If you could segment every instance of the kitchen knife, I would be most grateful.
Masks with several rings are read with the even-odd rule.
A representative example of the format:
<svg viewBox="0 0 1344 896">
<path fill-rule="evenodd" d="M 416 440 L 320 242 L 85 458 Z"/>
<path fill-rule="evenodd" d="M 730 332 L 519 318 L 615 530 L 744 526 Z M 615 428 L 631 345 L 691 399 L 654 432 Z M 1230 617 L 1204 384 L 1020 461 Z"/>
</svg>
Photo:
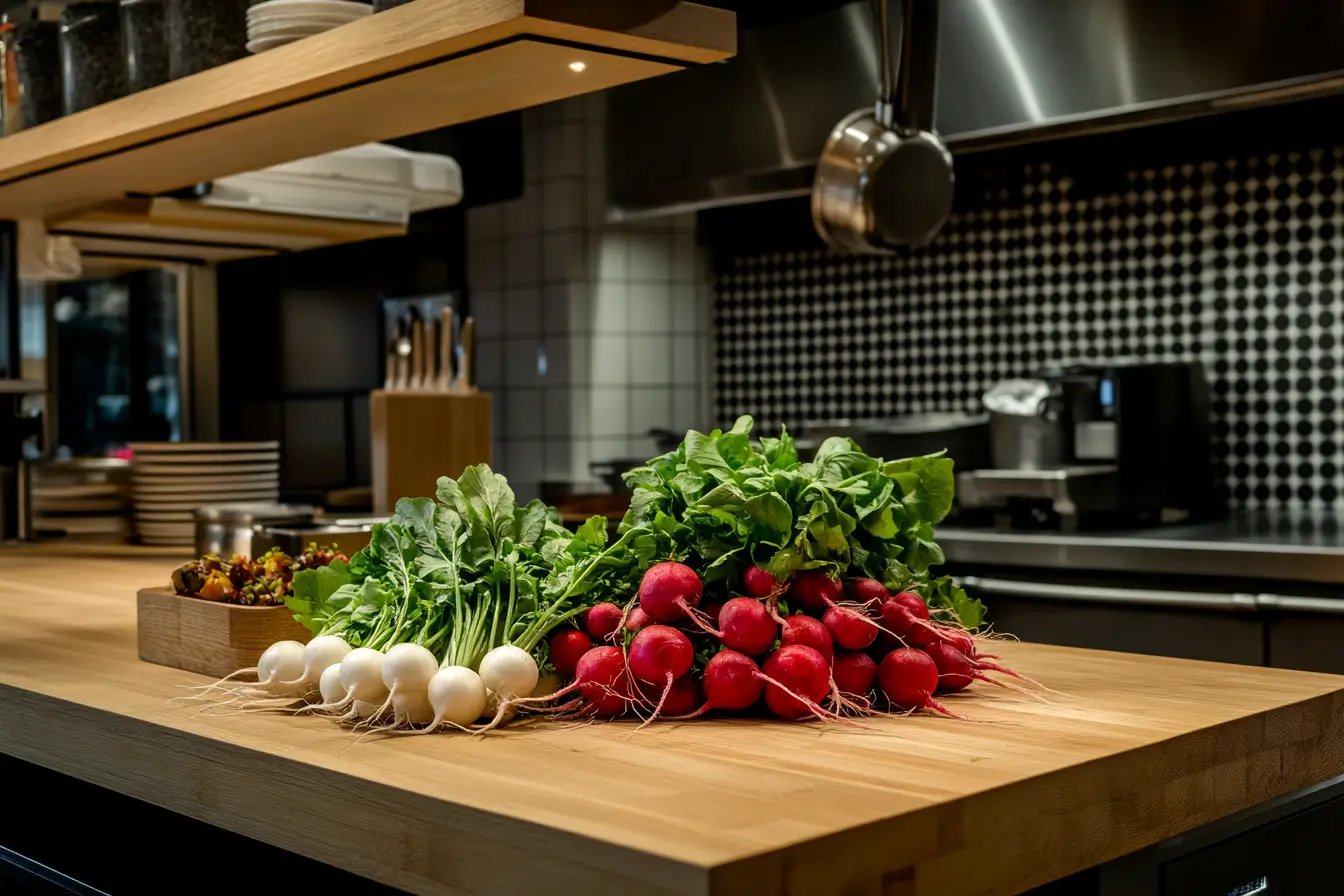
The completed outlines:
<svg viewBox="0 0 1344 896">
<path fill-rule="evenodd" d="M 384 390 L 392 390 L 398 388 L 397 380 L 400 358 L 399 348 L 402 336 L 399 322 L 392 333 L 387 346 L 385 362 L 385 375 Z"/>
<path fill-rule="evenodd" d="M 455 352 L 457 333 L 457 316 L 453 307 L 446 304 L 441 313 L 439 356 L 439 377 L 435 387 L 444 392 L 452 390 L 457 363 Z"/>
<path fill-rule="evenodd" d="M 476 391 L 473 384 L 474 370 L 475 338 L 474 333 L 474 318 L 468 315 L 462 323 L 461 332 L 461 358 L 460 367 L 454 385 L 454 392 L 470 393 Z"/>
<path fill-rule="evenodd" d="M 425 324 L 423 375 L 422 389 L 436 389 L 438 384 L 440 367 L 440 354 L 439 347 L 441 343 L 440 333 L 441 323 L 439 317 L 430 317 Z"/>
<path fill-rule="evenodd" d="M 425 358 L 424 325 L 418 308 L 411 306 L 410 313 L 410 338 L 411 346 L 409 359 L 409 367 L 408 388 L 415 389 L 421 388 L 424 383 L 424 366 Z"/>
</svg>

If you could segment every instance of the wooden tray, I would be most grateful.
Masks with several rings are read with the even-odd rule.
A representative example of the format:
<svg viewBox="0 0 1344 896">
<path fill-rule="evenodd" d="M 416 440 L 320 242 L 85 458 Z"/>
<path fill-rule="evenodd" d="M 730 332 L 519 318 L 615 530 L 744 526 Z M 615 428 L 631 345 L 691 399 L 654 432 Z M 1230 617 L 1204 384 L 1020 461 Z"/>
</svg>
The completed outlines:
<svg viewBox="0 0 1344 896">
<path fill-rule="evenodd" d="M 220 678 L 240 669 L 254 666 L 264 650 L 277 641 L 289 639 L 306 643 L 312 636 L 309 630 L 294 620 L 292 611 L 285 607 L 258 607 L 221 603 L 177 595 L 168 587 L 140 590 L 137 597 L 138 647 L 141 660 Z"/>
</svg>

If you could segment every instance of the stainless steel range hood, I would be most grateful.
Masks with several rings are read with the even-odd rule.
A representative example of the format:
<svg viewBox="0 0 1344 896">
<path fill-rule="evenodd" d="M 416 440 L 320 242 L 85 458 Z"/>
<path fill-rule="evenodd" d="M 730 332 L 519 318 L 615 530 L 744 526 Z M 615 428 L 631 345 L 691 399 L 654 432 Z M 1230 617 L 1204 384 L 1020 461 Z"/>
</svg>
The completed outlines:
<svg viewBox="0 0 1344 896">
<path fill-rule="evenodd" d="M 1228 109 L 1300 99 L 1344 91 L 1344 2 L 1331 0 L 942 0 L 936 127 L 955 153 L 1141 125 Z M 830 128 L 846 113 L 872 103 L 877 75 L 877 49 L 869 2 L 858 0 L 827 11 L 762 25 L 743 33 L 735 60 L 613 90 L 609 102 L 609 187 L 613 217 L 629 217 L 803 194 L 810 188 L 813 164 Z"/>
</svg>

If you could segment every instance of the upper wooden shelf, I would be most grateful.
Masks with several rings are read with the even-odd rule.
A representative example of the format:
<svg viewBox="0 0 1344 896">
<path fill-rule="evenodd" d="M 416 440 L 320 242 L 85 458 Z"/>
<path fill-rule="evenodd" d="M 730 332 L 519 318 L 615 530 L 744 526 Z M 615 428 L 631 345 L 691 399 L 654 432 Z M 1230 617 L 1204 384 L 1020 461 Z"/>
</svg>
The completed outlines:
<svg viewBox="0 0 1344 896">
<path fill-rule="evenodd" d="M 736 22 L 732 12 L 674 0 L 417 0 L 345 26 L 0 139 L 0 218 L 48 218 L 129 194 L 158 194 L 200 182 L 371 141 L 383 140 L 548 102 L 727 58 L 736 51 Z"/>
</svg>

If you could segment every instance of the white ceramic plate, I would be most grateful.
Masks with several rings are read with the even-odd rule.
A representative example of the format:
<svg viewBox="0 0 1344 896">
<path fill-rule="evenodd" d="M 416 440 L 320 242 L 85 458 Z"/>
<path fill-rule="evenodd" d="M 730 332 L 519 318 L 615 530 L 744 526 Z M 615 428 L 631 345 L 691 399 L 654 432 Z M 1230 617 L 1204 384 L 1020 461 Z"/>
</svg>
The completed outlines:
<svg viewBox="0 0 1344 896">
<path fill-rule="evenodd" d="M 157 525 L 162 523 L 183 524 L 195 525 L 190 511 L 184 512 L 173 512 L 167 511 L 142 513 L 137 509 L 135 516 L 137 526 L 141 526 L 145 523 Z"/>
<path fill-rule="evenodd" d="M 203 477 L 251 474 L 277 475 L 279 471 L 278 462 L 266 463 L 212 464 L 214 465 L 137 463 L 133 471 L 133 480 L 137 483 L 144 480 L 156 478 Z"/>
<path fill-rule="evenodd" d="M 156 512 L 169 511 L 190 513 L 200 506 L 215 504 L 252 503 L 278 503 L 278 491 L 245 493 L 216 496 L 203 496 L 197 499 L 182 501 L 158 501 L 137 499 L 134 509 L 137 515 L 143 512 Z"/>
<path fill-rule="evenodd" d="M 64 531 L 71 534 L 124 534 L 130 531 L 130 519 L 123 516 L 53 518 L 39 516 L 33 519 L 33 528 L 38 531 Z"/>
<path fill-rule="evenodd" d="M 136 465 L 151 463 L 158 465 L 169 464 L 217 463 L 225 464 L 242 463 L 279 463 L 280 455 L 275 452 L 240 452 L 235 454 L 223 453 L 177 454 L 168 454 L 137 458 Z"/>
<path fill-rule="evenodd" d="M 185 539 L 189 541 L 194 541 L 194 526 L 190 524 L 159 522 L 141 522 L 137 521 L 136 528 L 140 533 L 157 538 Z"/>
<path fill-rule="evenodd" d="M 301 37 L 279 37 L 277 38 L 266 38 L 250 41 L 245 45 L 245 49 L 253 55 L 280 47 L 304 39 Z"/>
<path fill-rule="evenodd" d="M 143 454 L 207 452 L 277 452 L 281 444 L 277 441 L 263 441 L 261 442 L 228 442 L 222 443 L 200 442 L 146 442 L 130 443 L 129 447 L 136 455 Z"/>
<path fill-rule="evenodd" d="M 353 2 L 353 0 L 267 0 L 249 7 L 247 15 L 249 21 L 259 16 L 268 16 L 284 11 L 317 15 L 346 15 L 354 17 L 362 17 L 372 14 L 372 5 L 368 3 Z"/>
<path fill-rule="evenodd" d="M 248 37 L 270 36 L 274 32 L 303 29 L 308 31 L 321 30 L 330 30 L 360 19 L 346 16 L 286 15 L 285 16 L 259 17 L 248 22 Z"/>
<path fill-rule="evenodd" d="M 278 472 L 266 474 L 245 474 L 201 477 L 193 476 L 174 476 L 152 475 L 138 478 L 128 487 L 127 491 L 184 492 L 202 488 L 214 488 L 218 490 L 230 490 L 240 488 L 267 487 L 279 484 L 279 476 Z"/>
<path fill-rule="evenodd" d="M 340 26 L 305 26 L 287 27 L 268 29 L 261 33 L 249 31 L 248 38 L 248 43 L 262 43 L 275 42 L 283 40 L 292 41 L 299 40 L 329 31 Z"/>
<path fill-rule="evenodd" d="M 95 484 L 63 485 L 35 485 L 32 494 L 37 501 L 46 498 L 87 498 L 122 495 L 128 492 L 128 486 L 124 483 L 99 483 Z"/>
<path fill-rule="evenodd" d="M 96 513 L 123 510 L 130 504 L 129 496 L 121 495 L 111 496 L 86 498 L 82 497 L 64 497 L 34 496 L 32 503 L 34 512 L 41 514 L 64 513 Z"/>
</svg>

